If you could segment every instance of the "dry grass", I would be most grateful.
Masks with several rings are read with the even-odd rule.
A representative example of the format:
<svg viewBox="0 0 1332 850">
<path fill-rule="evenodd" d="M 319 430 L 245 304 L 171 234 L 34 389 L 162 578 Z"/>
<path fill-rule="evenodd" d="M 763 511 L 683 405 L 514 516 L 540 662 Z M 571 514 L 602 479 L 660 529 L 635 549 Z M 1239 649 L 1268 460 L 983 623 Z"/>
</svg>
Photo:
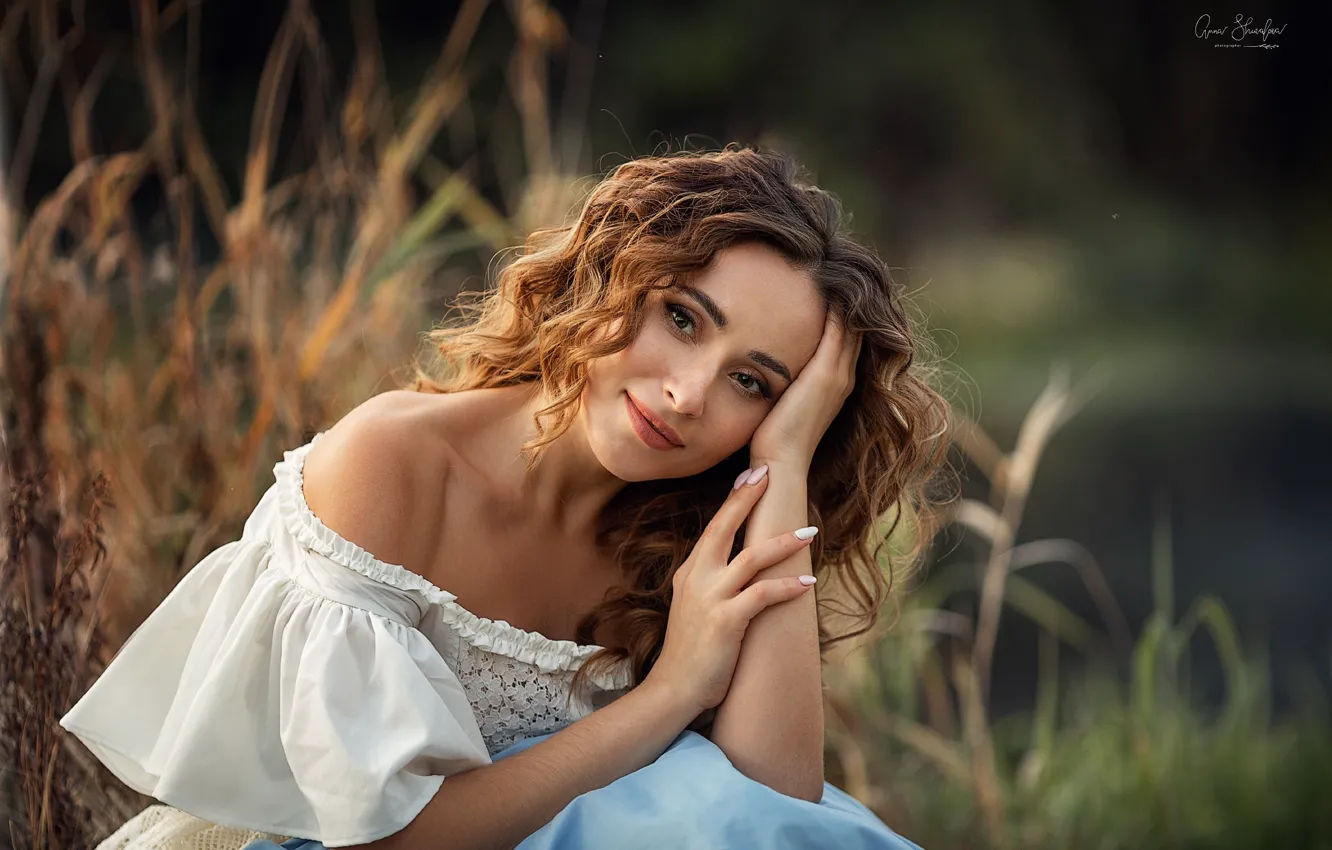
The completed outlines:
<svg viewBox="0 0 1332 850">
<path fill-rule="evenodd" d="M 540 0 L 515 0 L 504 7 L 514 28 L 513 87 L 532 177 L 504 188 L 514 210 L 495 209 L 466 176 L 431 153 L 434 140 L 468 105 L 462 65 L 489 2 L 465 0 L 433 66 L 401 116 L 391 104 L 371 2 L 353 2 L 357 49 L 352 77 L 340 92 L 309 0 L 290 1 L 263 68 L 239 198 L 231 198 L 197 121 L 196 81 L 202 5 L 196 0 L 131 0 L 137 29 L 134 61 L 152 122 L 139 148 L 110 154 L 95 152 L 88 129 L 107 63 L 80 78 L 67 57 L 85 36 L 82 2 L 30 0 L 9 5 L 0 21 L 0 52 L 9 84 L 26 106 L 0 198 L 0 300 L 5 318 L 3 352 L 8 553 L 4 559 L 5 735 L 0 744 L 15 766 L 2 777 L 12 847 L 79 847 L 144 805 L 75 745 L 65 746 L 57 721 L 139 622 L 202 555 L 238 534 L 280 450 L 301 442 L 373 392 L 416 350 L 441 265 L 467 251 L 488 257 L 534 226 L 559 221 L 575 199 L 575 181 L 562 171 L 579 165 L 553 153 L 543 70 L 566 36 L 561 19 Z M 28 212 L 20 201 L 45 110 L 64 107 L 74 165 L 59 187 Z M 149 244 L 131 216 L 130 199 L 143 191 L 161 191 L 171 236 Z M 304 147 L 277 167 L 282 124 L 298 119 Z M 167 37 L 183 40 L 185 68 L 168 67 L 161 47 Z M 206 231 L 221 247 L 217 260 L 201 267 L 195 246 Z M 291 86 L 301 85 L 301 115 L 290 115 Z"/>
<path fill-rule="evenodd" d="M 108 479 L 93 466 L 56 471 L 40 437 L 47 414 L 40 393 L 50 372 L 46 346 L 49 334 L 42 317 L 21 307 L 8 315 L 3 334 L 5 375 L 9 388 L 0 411 L 4 451 L 6 548 L 0 566 L 0 681 L 0 744 L 10 768 L 0 778 L 11 847 L 83 847 L 137 810 L 132 797 L 107 776 L 104 769 L 56 725 L 58 719 L 86 687 L 102 642 L 97 616 L 99 607 L 89 591 L 88 578 L 101 574 L 105 560 L 103 509 L 109 506 Z"/>
</svg>

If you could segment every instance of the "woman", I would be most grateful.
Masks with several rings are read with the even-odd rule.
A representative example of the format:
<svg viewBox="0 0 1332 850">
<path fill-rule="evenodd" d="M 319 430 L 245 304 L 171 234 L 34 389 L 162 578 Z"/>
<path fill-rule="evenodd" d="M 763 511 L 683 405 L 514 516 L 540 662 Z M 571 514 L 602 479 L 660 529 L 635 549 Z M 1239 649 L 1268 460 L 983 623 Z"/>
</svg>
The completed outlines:
<svg viewBox="0 0 1332 850">
<path fill-rule="evenodd" d="M 240 538 L 205 557 L 136 631 L 87 694 L 61 721 L 127 784 L 160 800 L 104 842 L 103 848 L 148 847 L 513 847 L 915 847 L 824 780 L 820 648 L 870 628 L 889 588 L 876 561 L 884 512 L 916 522 L 924 485 L 941 463 L 949 408 L 912 367 L 916 343 L 884 263 L 841 231 L 841 208 L 829 194 L 802 183 L 791 160 L 731 145 L 721 152 L 647 158 L 623 163 L 594 189 L 573 226 L 535 234 L 467 323 L 432 332 L 444 374 L 419 369 L 411 387 L 373 397 L 309 443 L 287 452 Z"/>
</svg>

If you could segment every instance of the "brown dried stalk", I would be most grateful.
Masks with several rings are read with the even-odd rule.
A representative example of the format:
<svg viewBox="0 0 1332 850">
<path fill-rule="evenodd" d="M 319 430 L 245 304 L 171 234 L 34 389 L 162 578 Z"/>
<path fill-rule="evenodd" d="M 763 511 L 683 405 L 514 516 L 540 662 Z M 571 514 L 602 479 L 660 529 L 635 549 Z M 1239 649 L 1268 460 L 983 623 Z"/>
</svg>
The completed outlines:
<svg viewBox="0 0 1332 850">
<path fill-rule="evenodd" d="M 57 473 L 41 439 L 49 415 L 42 397 L 50 374 L 46 346 L 50 317 L 28 303 L 13 304 L 0 338 L 4 394 L 0 398 L 0 434 L 3 438 L 3 482 L 8 507 L 0 523 L 7 544 L 0 556 L 0 763 L 12 766 L 1 779 L 16 790 L 6 793 L 10 841 L 15 848 L 59 848 L 89 845 L 114 820 L 131 808 L 122 792 L 101 793 L 111 787 L 104 767 L 92 766 L 65 747 L 67 737 L 57 722 L 91 681 L 102 639 L 89 584 L 101 574 L 106 554 L 103 538 L 102 509 L 109 504 L 109 482 L 98 470 L 87 467 L 74 479 Z M 76 505 L 59 496 L 66 488 L 83 494 Z"/>
<path fill-rule="evenodd" d="M 983 575 L 977 625 L 977 638 L 973 647 L 972 662 L 979 684 L 977 696 L 984 701 L 988 701 L 991 662 L 1004 598 L 1004 581 L 1009 569 L 1013 545 L 1039 461 L 1047 444 L 1057 430 L 1086 402 L 1088 395 L 1086 388 L 1075 392 L 1069 388 L 1069 370 L 1065 364 L 1053 369 L 1049 383 L 1028 412 L 1020 428 L 1016 446 L 1004 464 L 1003 486 L 999 489 L 999 522 L 995 527 L 989 559 Z"/>
</svg>

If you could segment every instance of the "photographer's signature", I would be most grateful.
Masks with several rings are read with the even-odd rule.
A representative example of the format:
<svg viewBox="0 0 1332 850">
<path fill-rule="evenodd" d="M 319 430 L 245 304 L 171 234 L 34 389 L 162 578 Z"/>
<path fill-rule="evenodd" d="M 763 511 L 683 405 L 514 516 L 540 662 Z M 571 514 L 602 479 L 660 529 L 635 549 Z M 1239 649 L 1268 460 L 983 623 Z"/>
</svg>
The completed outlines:
<svg viewBox="0 0 1332 850">
<path fill-rule="evenodd" d="M 1213 44 L 1214 47 L 1253 47 L 1267 49 L 1274 49 L 1280 45 L 1269 42 L 1269 38 L 1281 35 L 1284 31 L 1286 23 L 1279 27 L 1274 27 L 1271 17 L 1260 27 L 1253 27 L 1254 18 L 1240 14 L 1236 15 L 1232 24 L 1213 27 L 1210 14 L 1203 14 L 1196 20 L 1194 30 L 1196 38 L 1205 39 L 1219 38 L 1223 40 Z M 1257 43 L 1243 43 L 1252 37 L 1260 39 Z"/>
</svg>

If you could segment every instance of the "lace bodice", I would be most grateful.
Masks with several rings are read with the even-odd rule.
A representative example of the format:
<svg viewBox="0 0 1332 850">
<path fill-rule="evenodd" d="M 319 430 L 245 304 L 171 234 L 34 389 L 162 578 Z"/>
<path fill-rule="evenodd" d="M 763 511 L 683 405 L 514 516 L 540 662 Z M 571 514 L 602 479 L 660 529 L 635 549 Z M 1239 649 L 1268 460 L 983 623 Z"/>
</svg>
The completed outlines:
<svg viewBox="0 0 1332 850">
<path fill-rule="evenodd" d="M 575 708 L 572 712 L 565 707 L 571 673 L 543 673 L 534 666 L 493 652 L 465 646 L 453 666 L 467 693 L 476 715 L 482 736 L 492 757 L 520 739 L 557 731 L 583 715 Z"/>
</svg>

